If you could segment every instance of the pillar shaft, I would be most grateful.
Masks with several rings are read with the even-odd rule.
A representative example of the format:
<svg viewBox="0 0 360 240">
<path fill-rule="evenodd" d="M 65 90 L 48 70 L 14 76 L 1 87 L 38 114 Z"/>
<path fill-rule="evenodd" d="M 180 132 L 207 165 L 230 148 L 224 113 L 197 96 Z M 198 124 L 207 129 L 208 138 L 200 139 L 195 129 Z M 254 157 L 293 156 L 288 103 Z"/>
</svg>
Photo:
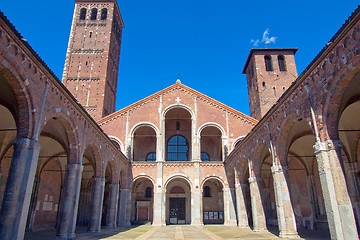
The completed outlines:
<svg viewBox="0 0 360 240">
<path fill-rule="evenodd" d="M 358 237 L 353 210 L 348 192 L 346 183 L 341 164 L 342 164 L 341 149 L 341 142 L 338 140 L 329 140 L 324 143 L 317 141 L 315 147 L 315 153 L 318 164 L 320 181 L 323 194 L 330 234 L 332 239 L 357 239 Z"/>
<path fill-rule="evenodd" d="M 235 189 L 233 188 L 225 188 L 223 192 L 224 200 L 224 216 L 225 220 L 224 225 L 229 226 L 236 226 L 237 224 L 235 208 Z"/>
<path fill-rule="evenodd" d="M 94 179 L 92 187 L 92 196 L 91 211 L 89 227 L 88 231 L 91 232 L 100 232 L 101 230 L 101 224 L 102 210 L 103 204 L 104 188 L 105 184 L 104 179 L 103 177 L 94 177 Z"/>
<path fill-rule="evenodd" d="M 199 160 L 194 162 L 194 189 L 192 190 L 191 197 L 191 225 L 199 226 L 202 225 L 201 208 L 201 201 L 200 182 L 199 178 L 200 174 L 200 166 L 199 159 L 197 159 Z"/>
<path fill-rule="evenodd" d="M 163 168 L 163 163 L 164 162 L 161 161 L 157 162 L 157 179 L 156 183 L 154 187 L 154 193 L 153 212 L 153 225 L 156 226 L 161 226 L 166 224 L 165 222 L 165 218 L 162 217 L 163 209 L 162 207 L 164 203 L 163 185 L 162 184 L 163 180 L 162 176 Z"/>
<path fill-rule="evenodd" d="M 274 181 L 273 180 L 277 213 L 278 223 L 280 234 L 279 234 L 281 238 L 290 237 L 298 237 L 295 217 L 290 198 L 289 187 L 288 189 L 287 179 L 288 175 L 287 172 L 288 170 L 283 168 L 279 165 L 273 165 L 271 168 Z"/>
<path fill-rule="evenodd" d="M 118 204 L 119 187 L 119 183 L 111 183 L 113 184 L 109 184 L 109 196 L 107 212 L 106 216 L 106 227 L 109 228 L 113 229 L 116 228 L 116 216 Z"/>
<path fill-rule="evenodd" d="M 236 202 L 236 207 L 238 222 L 238 227 L 243 228 L 247 228 L 249 227 L 248 218 L 245 200 L 246 199 L 245 194 L 245 184 L 236 184 L 235 188 Z"/>
<path fill-rule="evenodd" d="M 39 142 L 35 140 L 26 138 L 17 138 L 13 141 L 14 151 L 9 171 L 0 214 L 0 239 L 23 239 L 24 235 L 33 186 L 37 165 L 40 147 Z"/>
<path fill-rule="evenodd" d="M 266 220 L 262 202 L 262 200 L 259 187 L 259 181 L 260 180 L 255 177 L 250 177 L 249 179 L 250 187 L 251 203 L 253 222 L 253 230 L 255 231 L 259 231 L 266 230 Z"/>
<path fill-rule="evenodd" d="M 131 203 L 131 193 L 130 189 L 121 189 L 120 192 L 120 204 L 118 213 L 118 226 L 128 226 L 132 225 L 130 223 Z"/>
<path fill-rule="evenodd" d="M 316 210 L 317 203 L 317 199 L 315 187 L 314 182 L 313 175 L 307 175 L 306 179 L 309 192 L 311 209 L 310 224 L 310 229 L 314 230 L 315 228 Z"/>
<path fill-rule="evenodd" d="M 80 192 L 81 180 L 81 175 L 83 166 L 79 164 L 67 164 L 66 169 L 64 185 L 60 203 L 57 233 L 59 239 L 75 239 L 75 230 L 77 214 L 77 210 Z"/>
</svg>

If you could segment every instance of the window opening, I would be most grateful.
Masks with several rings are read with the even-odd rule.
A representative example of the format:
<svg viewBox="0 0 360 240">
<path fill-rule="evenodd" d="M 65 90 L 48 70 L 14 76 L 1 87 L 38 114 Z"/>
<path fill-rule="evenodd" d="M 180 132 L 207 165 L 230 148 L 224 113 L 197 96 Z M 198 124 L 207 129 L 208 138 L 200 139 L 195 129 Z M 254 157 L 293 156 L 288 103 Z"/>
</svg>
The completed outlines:
<svg viewBox="0 0 360 240">
<path fill-rule="evenodd" d="M 273 71 L 272 61 L 271 56 L 267 55 L 264 57 L 265 61 L 266 71 Z"/>
<path fill-rule="evenodd" d="M 147 187 L 145 191 L 145 198 L 151 198 L 152 196 L 152 191 L 151 187 Z"/>
<path fill-rule="evenodd" d="M 208 154 L 204 152 L 201 152 L 201 160 L 204 161 L 210 161 L 210 158 Z"/>
<path fill-rule="evenodd" d="M 278 62 L 280 71 L 287 71 L 286 68 L 286 64 L 285 59 L 283 55 L 278 55 Z"/>
<path fill-rule="evenodd" d="M 263 89 L 267 88 L 266 87 L 266 86 L 265 82 L 262 82 Z"/>
<path fill-rule="evenodd" d="M 209 186 L 205 186 L 204 189 L 204 197 L 211 197 L 210 191 L 210 187 Z"/>
<path fill-rule="evenodd" d="M 285 87 L 283 87 L 283 92 L 285 92 Z"/>
<path fill-rule="evenodd" d="M 95 8 L 94 7 L 91 11 L 91 15 L 90 20 L 96 20 L 97 16 L 97 9 Z"/>
<path fill-rule="evenodd" d="M 176 123 L 176 130 L 179 131 L 180 129 L 180 122 L 178 120 Z"/>
<path fill-rule="evenodd" d="M 80 11 L 80 15 L 79 20 L 85 20 L 86 16 L 86 8 L 82 8 Z"/>
<path fill-rule="evenodd" d="M 274 93 L 275 98 L 276 96 L 276 89 L 277 88 L 273 87 Z"/>
<path fill-rule="evenodd" d="M 146 158 L 146 161 L 152 162 L 150 161 L 156 161 L 156 153 L 154 152 L 150 153 L 149 153 Z"/>
<path fill-rule="evenodd" d="M 107 8 L 103 8 L 101 11 L 101 20 L 106 20 L 107 18 Z"/>
<path fill-rule="evenodd" d="M 168 140 L 167 149 L 167 160 L 170 161 L 187 161 L 188 159 L 188 144 L 186 138 L 180 135 L 175 135 Z"/>
<path fill-rule="evenodd" d="M 89 34 L 89 38 L 93 37 L 92 36 L 92 33 L 94 32 L 90 32 Z"/>
</svg>

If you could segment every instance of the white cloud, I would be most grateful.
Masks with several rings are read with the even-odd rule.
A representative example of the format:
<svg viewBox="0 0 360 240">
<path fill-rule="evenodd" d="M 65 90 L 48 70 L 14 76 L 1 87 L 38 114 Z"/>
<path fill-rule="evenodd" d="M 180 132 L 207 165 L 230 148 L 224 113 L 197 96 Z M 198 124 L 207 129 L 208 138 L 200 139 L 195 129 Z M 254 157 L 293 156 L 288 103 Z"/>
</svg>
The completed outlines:
<svg viewBox="0 0 360 240">
<path fill-rule="evenodd" d="M 269 37 L 269 29 L 266 29 L 263 34 L 263 36 L 261 42 L 259 39 L 253 40 L 255 39 L 251 39 L 250 44 L 251 44 L 255 47 L 257 47 L 259 44 L 260 43 L 264 42 L 266 44 L 272 43 L 276 43 L 277 37 Z"/>
</svg>

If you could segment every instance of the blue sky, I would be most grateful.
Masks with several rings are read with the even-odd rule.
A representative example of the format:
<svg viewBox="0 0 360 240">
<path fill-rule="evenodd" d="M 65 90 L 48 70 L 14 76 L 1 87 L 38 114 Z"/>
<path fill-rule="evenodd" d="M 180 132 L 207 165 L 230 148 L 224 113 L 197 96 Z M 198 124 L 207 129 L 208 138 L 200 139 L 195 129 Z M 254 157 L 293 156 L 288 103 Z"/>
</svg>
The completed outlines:
<svg viewBox="0 0 360 240">
<path fill-rule="evenodd" d="M 358 1 L 353 0 L 339 1 L 330 0 L 307 1 L 251 1 L 229 0 L 220 1 L 208 0 L 158 0 L 153 1 L 143 0 L 117 0 L 125 24 L 122 41 L 117 102 L 117 110 L 175 83 L 178 73 L 184 84 L 244 113 L 249 114 L 246 77 L 242 72 L 248 53 L 253 46 L 251 40 L 261 40 L 265 30 L 269 28 L 269 37 L 277 38 L 275 42 L 268 44 L 268 48 L 299 48 L 295 58 L 299 75 L 358 6 Z M 74 0 L 50 1 L 31 1 L 19 0 L 15 3 L 8 1 L 3 1 L 0 8 L 18 30 L 61 80 L 74 6 Z M 265 47 L 264 43 L 260 42 L 258 47 Z"/>
</svg>

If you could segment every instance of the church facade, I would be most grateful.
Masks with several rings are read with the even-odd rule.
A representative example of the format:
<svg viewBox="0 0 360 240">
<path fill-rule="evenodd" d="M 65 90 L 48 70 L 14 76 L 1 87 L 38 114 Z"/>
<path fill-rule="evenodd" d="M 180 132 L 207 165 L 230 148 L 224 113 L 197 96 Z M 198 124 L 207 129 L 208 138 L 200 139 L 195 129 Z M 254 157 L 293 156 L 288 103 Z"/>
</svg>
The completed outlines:
<svg viewBox="0 0 360 240">
<path fill-rule="evenodd" d="M 115 102 L 123 21 L 116 1 L 76 0 L 62 82 L 57 78 L 5 16 L 1 12 L 0 25 L 0 159 L 1 166 L 0 184 L 0 235 L 2 239 L 22 239 L 27 232 L 55 230 L 58 239 L 75 239 L 77 227 L 86 226 L 89 232 L 99 232 L 103 228 L 113 228 L 135 224 L 150 223 L 155 226 L 174 224 L 189 224 L 199 226 L 206 224 L 221 224 L 264 231 L 270 226 L 278 227 L 280 237 L 298 237 L 299 228 L 328 231 L 332 239 L 355 239 L 359 238 L 360 198 L 359 134 L 360 130 L 360 9 L 356 10 L 299 77 L 294 58 L 297 49 L 251 49 L 243 73 L 247 75 L 251 116 L 242 113 L 183 84 L 178 80 L 174 84 L 131 105 L 115 112 Z"/>
</svg>

